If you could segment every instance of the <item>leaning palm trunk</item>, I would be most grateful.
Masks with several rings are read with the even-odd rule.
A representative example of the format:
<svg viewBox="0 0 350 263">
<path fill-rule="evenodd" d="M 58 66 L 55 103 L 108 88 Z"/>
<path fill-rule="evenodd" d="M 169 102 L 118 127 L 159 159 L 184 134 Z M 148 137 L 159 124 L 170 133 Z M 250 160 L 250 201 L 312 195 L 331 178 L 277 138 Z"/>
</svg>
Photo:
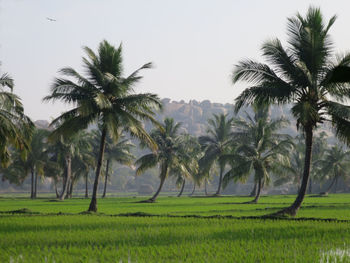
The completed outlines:
<svg viewBox="0 0 350 263">
<path fill-rule="evenodd" d="M 337 180 L 337 176 L 335 176 L 328 188 L 324 193 L 322 193 L 320 194 L 328 195 L 328 194 L 333 186 L 336 182 Z"/>
<path fill-rule="evenodd" d="M 252 197 L 256 196 L 257 194 L 257 187 L 258 183 L 256 181 L 254 184 L 254 187 L 249 196 Z"/>
<path fill-rule="evenodd" d="M 222 183 L 223 171 L 223 167 L 220 167 L 220 172 L 219 183 L 217 191 L 215 194 L 217 196 L 219 196 L 221 193 Z"/>
<path fill-rule="evenodd" d="M 106 164 L 105 179 L 104 189 L 103 193 L 102 198 L 105 198 L 106 194 L 107 183 L 108 181 L 109 165 L 110 161 L 108 158 Z"/>
<path fill-rule="evenodd" d="M 306 129 L 305 127 L 305 136 L 306 134 L 305 143 L 306 146 L 305 151 L 304 169 L 303 176 L 301 186 L 297 197 L 293 204 L 289 207 L 282 210 L 276 213 L 276 215 L 286 214 L 290 215 L 295 216 L 301 205 L 305 196 L 308 184 L 308 179 L 309 181 L 311 163 L 312 153 L 312 145 L 313 131 L 311 127 L 307 127 Z"/>
<path fill-rule="evenodd" d="M 97 195 L 98 183 L 102 165 L 104 155 L 106 138 L 107 132 L 105 128 L 102 131 L 100 145 L 99 155 L 96 169 L 96 173 L 93 188 L 92 198 L 91 200 L 88 211 L 95 212 L 97 212 Z"/>
<path fill-rule="evenodd" d="M 196 187 L 196 185 L 194 181 L 193 189 L 190 195 L 188 196 L 192 196 L 194 194 Z"/>
<path fill-rule="evenodd" d="M 154 202 L 158 196 L 162 188 L 166 178 L 168 170 L 168 168 L 167 164 L 163 164 L 165 165 L 162 165 L 161 175 L 160 178 L 161 176 L 161 181 L 158 189 L 156 193 L 148 200 L 146 201 L 150 202 Z"/>
<path fill-rule="evenodd" d="M 255 199 L 251 202 L 254 203 L 258 203 L 259 198 L 260 198 L 262 186 L 262 179 L 260 176 L 258 181 L 257 188 Z"/>
<path fill-rule="evenodd" d="M 71 157 L 70 155 L 66 157 L 66 166 L 65 177 L 63 185 L 63 188 L 59 198 L 60 200 L 64 200 L 66 192 L 68 191 L 68 186 L 69 182 L 71 179 Z"/>
<path fill-rule="evenodd" d="M 185 184 L 185 182 L 187 181 L 183 180 L 182 186 L 180 191 L 178 195 L 176 196 L 179 197 L 182 195 L 182 194 L 184 190 Z"/>
</svg>

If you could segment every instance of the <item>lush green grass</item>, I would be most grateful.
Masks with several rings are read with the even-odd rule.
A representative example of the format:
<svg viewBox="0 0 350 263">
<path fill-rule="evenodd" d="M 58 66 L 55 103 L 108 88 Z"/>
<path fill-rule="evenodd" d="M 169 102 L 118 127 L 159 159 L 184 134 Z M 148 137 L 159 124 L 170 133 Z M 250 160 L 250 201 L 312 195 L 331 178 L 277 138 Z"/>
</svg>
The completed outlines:
<svg viewBox="0 0 350 263">
<path fill-rule="evenodd" d="M 48 199 L 29 200 L 22 198 L 0 198 L 0 212 L 26 208 L 41 214 L 18 214 L 0 213 L 0 262 L 350 262 L 350 222 L 343 222 L 311 220 L 294 221 L 288 220 L 279 220 L 212 218 L 195 218 L 169 217 L 165 215 L 221 215 L 246 216 L 266 214 L 288 205 L 294 200 L 295 196 L 272 196 L 261 198 L 261 204 L 239 204 L 251 199 L 246 197 L 192 198 L 161 197 L 158 202 L 153 204 L 135 203 L 142 198 L 110 198 L 98 200 L 99 211 L 106 215 L 77 215 L 86 209 L 90 200 L 78 199 L 67 200 L 63 202 L 53 202 Z M 334 218 L 350 220 L 350 194 L 338 195 L 327 197 L 307 197 L 298 217 Z M 115 216 L 115 214 L 141 212 L 162 215 L 154 217 L 129 217 Z M 66 213 L 75 213 L 72 215 L 55 215 L 59 212 Z"/>
<path fill-rule="evenodd" d="M 248 197 L 222 197 L 218 198 L 202 197 L 184 197 L 180 198 L 174 197 L 160 197 L 155 204 L 136 203 L 146 198 L 132 198 L 128 197 L 122 198 L 110 198 L 98 200 L 98 210 L 102 213 L 116 215 L 116 214 L 141 212 L 160 215 L 200 215 L 204 216 L 215 215 L 231 215 L 236 217 L 261 215 L 274 212 L 283 207 L 286 207 L 294 201 L 295 196 L 271 196 L 267 197 L 262 197 L 259 204 L 241 204 L 252 199 Z M 35 212 L 48 213 L 78 213 L 87 210 L 90 200 L 86 199 L 72 199 L 61 202 L 46 198 L 34 200 L 26 198 L 7 198 L 0 198 L 0 211 L 6 211 L 27 208 Z M 327 197 L 306 197 L 302 209 L 301 208 L 297 217 L 335 218 L 340 219 L 350 219 L 350 194 L 338 194 Z"/>
<path fill-rule="evenodd" d="M 292 222 L 291 221 L 216 219 L 173 218 L 161 217 L 144 218 L 140 217 L 118 217 L 102 216 L 74 215 L 72 216 L 14 216 L 2 217 L 0 221 L 0 262 L 173 262 L 317 262 L 324 261 L 336 251 L 347 251 L 350 240 L 350 223 L 345 223 L 306 221 Z M 350 258 L 346 257 L 343 262 L 349 262 Z"/>
</svg>

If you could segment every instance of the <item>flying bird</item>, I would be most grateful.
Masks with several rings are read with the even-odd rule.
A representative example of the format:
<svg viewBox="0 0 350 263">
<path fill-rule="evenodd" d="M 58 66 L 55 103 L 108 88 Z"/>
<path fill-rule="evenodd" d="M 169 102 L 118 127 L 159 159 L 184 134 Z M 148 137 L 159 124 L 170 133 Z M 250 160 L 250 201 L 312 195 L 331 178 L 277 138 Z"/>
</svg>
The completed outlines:
<svg viewBox="0 0 350 263">
<path fill-rule="evenodd" d="M 55 19 L 51 19 L 53 18 L 46 17 L 46 19 L 52 22 L 55 22 L 57 20 Z"/>
</svg>

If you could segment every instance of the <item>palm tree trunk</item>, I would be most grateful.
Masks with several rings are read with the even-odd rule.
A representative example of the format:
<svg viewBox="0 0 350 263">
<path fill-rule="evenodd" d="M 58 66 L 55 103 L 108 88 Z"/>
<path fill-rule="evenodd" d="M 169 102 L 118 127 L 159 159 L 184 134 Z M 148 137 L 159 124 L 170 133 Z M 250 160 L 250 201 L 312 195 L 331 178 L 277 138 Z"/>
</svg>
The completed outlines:
<svg viewBox="0 0 350 263">
<path fill-rule="evenodd" d="M 31 199 L 35 198 L 34 197 L 34 171 L 35 170 L 31 169 Z"/>
<path fill-rule="evenodd" d="M 100 144 L 99 155 L 96 170 L 95 178 L 93 188 L 92 198 L 90 203 L 88 211 L 95 212 L 97 212 L 97 197 L 98 183 L 102 165 L 104 155 L 106 139 L 107 132 L 105 127 L 102 131 Z"/>
<path fill-rule="evenodd" d="M 192 196 L 194 194 L 196 186 L 195 182 L 194 181 L 193 189 L 190 195 L 188 196 Z"/>
<path fill-rule="evenodd" d="M 262 179 L 263 178 L 259 177 L 257 189 L 255 199 L 251 202 L 253 203 L 257 203 L 260 197 L 262 186 Z"/>
<path fill-rule="evenodd" d="M 59 199 L 61 199 L 61 196 L 65 194 L 65 191 L 67 183 L 67 168 L 65 168 L 63 175 L 62 188 L 61 192 L 59 196 Z"/>
<path fill-rule="evenodd" d="M 37 196 L 37 188 L 38 174 L 36 173 L 34 173 L 35 178 L 34 187 L 34 192 L 33 197 L 36 198 Z"/>
<path fill-rule="evenodd" d="M 320 194 L 328 195 L 328 194 L 333 186 L 336 180 L 336 177 L 334 177 L 331 183 L 325 192 L 324 192 Z"/>
<path fill-rule="evenodd" d="M 312 180 L 310 177 L 309 182 L 309 194 L 312 194 Z"/>
<path fill-rule="evenodd" d="M 69 193 L 71 184 L 71 180 L 68 180 L 67 185 L 67 189 L 65 197 L 66 198 L 68 199 L 69 197 Z"/>
<path fill-rule="evenodd" d="M 161 170 L 162 168 L 161 173 L 161 181 L 159 187 L 157 191 L 148 201 L 150 202 L 154 202 L 159 194 L 162 188 L 166 178 L 168 170 L 168 168 L 167 164 L 163 164 Z"/>
<path fill-rule="evenodd" d="M 88 198 L 88 174 L 86 174 L 85 179 L 85 198 Z"/>
<path fill-rule="evenodd" d="M 338 177 L 336 177 L 335 185 L 334 192 L 335 194 L 337 190 Z"/>
<path fill-rule="evenodd" d="M 177 197 L 180 197 L 182 194 L 184 190 L 185 184 L 185 182 L 187 181 L 183 180 L 182 186 L 180 191 Z"/>
<path fill-rule="evenodd" d="M 105 179 L 104 189 L 103 193 L 102 198 L 105 198 L 106 194 L 107 183 L 108 181 L 109 165 L 110 161 L 108 158 L 106 164 Z"/>
<path fill-rule="evenodd" d="M 71 198 L 72 198 L 72 194 L 74 185 L 74 182 L 72 178 L 71 181 L 68 193 L 68 197 Z"/>
<path fill-rule="evenodd" d="M 257 187 L 258 183 L 256 181 L 254 184 L 254 187 L 249 196 L 252 197 L 256 196 L 257 194 Z"/>
<path fill-rule="evenodd" d="M 215 194 L 217 196 L 219 196 L 221 194 L 222 180 L 224 167 L 221 165 L 220 166 L 220 172 L 219 183 L 217 191 Z"/>
<path fill-rule="evenodd" d="M 66 194 L 68 190 L 68 185 L 71 179 L 71 157 L 72 156 L 68 155 L 66 157 L 66 161 L 65 178 L 63 185 L 63 188 L 61 194 L 59 198 L 60 200 L 64 200 Z"/>
<path fill-rule="evenodd" d="M 57 198 L 59 198 L 59 195 L 57 187 L 57 182 L 58 181 L 54 180 L 54 186 L 56 197 Z"/>
<path fill-rule="evenodd" d="M 208 195 L 207 188 L 207 180 L 205 180 L 205 195 L 207 196 Z"/>
<path fill-rule="evenodd" d="M 294 216 L 295 216 L 301 205 L 305 196 L 308 184 L 308 182 L 310 174 L 311 163 L 312 153 L 312 148 L 313 130 L 311 126 L 309 127 L 305 127 L 305 136 L 306 134 L 305 143 L 305 147 L 306 145 L 305 151 L 304 170 L 303 174 L 302 183 L 297 197 L 293 204 L 291 206 L 276 213 L 277 215 L 282 214 L 288 214 Z"/>
</svg>

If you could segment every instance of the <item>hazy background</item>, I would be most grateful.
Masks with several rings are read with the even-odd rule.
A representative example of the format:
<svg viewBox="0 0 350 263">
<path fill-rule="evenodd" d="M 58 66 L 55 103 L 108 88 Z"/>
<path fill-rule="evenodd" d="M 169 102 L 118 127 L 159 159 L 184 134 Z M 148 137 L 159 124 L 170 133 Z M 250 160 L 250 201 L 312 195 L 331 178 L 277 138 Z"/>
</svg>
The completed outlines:
<svg viewBox="0 0 350 263">
<path fill-rule="evenodd" d="M 69 65 L 81 71 L 82 46 L 87 45 L 95 51 L 99 42 L 104 39 L 116 45 L 123 41 L 124 50 L 125 74 L 129 73 L 146 62 L 153 61 L 157 68 L 142 73 L 145 78 L 137 88 L 138 92 L 155 92 L 162 98 L 167 97 L 174 100 L 209 99 L 214 102 L 231 103 L 242 90 L 244 85 L 233 87 L 230 81 L 230 75 L 234 64 L 245 57 L 261 59 L 259 49 L 263 41 L 275 36 L 284 41 L 286 33 L 286 18 L 293 15 L 298 11 L 304 15 L 309 5 L 320 6 L 327 20 L 336 13 L 338 18 L 331 31 L 337 51 L 350 50 L 349 17 L 350 1 L 310 1 L 252 0 L 248 1 L 220 0 L 124 0 L 0 0 L 0 60 L 2 64 L 0 71 L 10 73 L 16 84 L 15 91 L 23 100 L 27 114 L 34 120 L 41 119 L 49 120 L 66 109 L 62 104 L 41 103 L 41 99 L 48 94 L 51 81 L 57 74 L 58 69 Z M 58 20 L 53 22 L 49 21 L 47 17 Z"/>
</svg>

